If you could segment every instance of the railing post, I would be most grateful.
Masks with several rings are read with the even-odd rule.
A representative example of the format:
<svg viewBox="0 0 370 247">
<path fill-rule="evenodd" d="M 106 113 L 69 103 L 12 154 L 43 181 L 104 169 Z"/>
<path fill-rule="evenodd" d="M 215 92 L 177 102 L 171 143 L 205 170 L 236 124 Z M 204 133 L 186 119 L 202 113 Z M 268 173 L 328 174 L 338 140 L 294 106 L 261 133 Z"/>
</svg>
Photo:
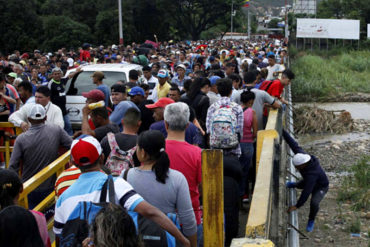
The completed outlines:
<svg viewBox="0 0 370 247">
<path fill-rule="evenodd" d="M 8 168 L 10 160 L 10 142 L 9 137 L 6 137 L 5 140 L 5 167 Z"/>
<path fill-rule="evenodd" d="M 204 247 L 224 247 L 224 206 L 223 183 L 223 154 L 222 150 L 202 150 L 202 187 L 203 209 L 203 226 L 204 234 L 203 232 Z"/>
</svg>

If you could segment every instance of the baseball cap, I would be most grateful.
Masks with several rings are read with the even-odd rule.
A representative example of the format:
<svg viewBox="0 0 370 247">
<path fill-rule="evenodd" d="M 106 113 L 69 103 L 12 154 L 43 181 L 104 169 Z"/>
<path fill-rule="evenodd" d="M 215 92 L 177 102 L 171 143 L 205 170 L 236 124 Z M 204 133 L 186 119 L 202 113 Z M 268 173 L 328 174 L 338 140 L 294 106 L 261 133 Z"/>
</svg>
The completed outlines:
<svg viewBox="0 0 370 247">
<path fill-rule="evenodd" d="M 74 60 L 72 58 L 68 58 L 67 60 L 69 67 L 73 67 L 74 63 Z"/>
<path fill-rule="evenodd" d="M 126 93 L 126 87 L 124 85 L 118 84 L 113 84 L 115 85 L 111 86 L 111 92 L 113 92 Z"/>
<path fill-rule="evenodd" d="M 71 157 L 73 162 L 78 166 L 87 166 L 93 164 L 97 161 L 100 156 L 102 152 L 102 149 L 100 143 L 93 137 L 89 135 L 83 135 L 78 139 L 73 141 L 71 147 Z"/>
<path fill-rule="evenodd" d="M 221 77 L 217 76 L 211 76 L 209 79 L 211 83 L 212 86 L 216 84 L 218 79 L 221 79 Z"/>
<path fill-rule="evenodd" d="M 27 112 L 27 117 L 34 120 L 41 120 L 45 118 L 46 114 L 45 108 L 40 104 L 34 104 L 28 113 Z"/>
<path fill-rule="evenodd" d="M 99 79 L 100 80 L 104 79 L 105 77 L 103 72 L 99 71 L 95 71 L 92 75 L 91 77 L 95 77 Z"/>
<path fill-rule="evenodd" d="M 158 71 L 157 76 L 161 78 L 167 78 L 168 77 L 168 73 L 167 70 L 162 69 Z"/>
<path fill-rule="evenodd" d="M 166 106 L 170 104 L 175 103 L 175 101 L 169 98 L 163 97 L 165 98 L 160 98 L 158 101 L 153 104 L 144 105 L 149 109 L 160 108 L 164 108 Z"/>
<path fill-rule="evenodd" d="M 311 160 L 311 156 L 307 154 L 300 153 L 296 153 L 298 154 L 295 154 L 293 158 L 293 162 L 294 166 L 299 166 L 304 164 Z"/>
<path fill-rule="evenodd" d="M 88 92 L 84 92 L 83 91 L 82 96 L 86 98 L 91 99 L 98 101 L 105 100 L 105 96 L 103 92 L 101 90 L 97 89 L 94 89 Z"/>
<path fill-rule="evenodd" d="M 145 94 L 144 90 L 140 87 L 138 86 L 136 86 L 132 88 L 131 89 L 128 93 L 130 96 L 140 95 L 144 96 Z"/>
<path fill-rule="evenodd" d="M 179 66 L 178 64 L 176 68 L 181 68 L 186 71 L 186 66 L 183 64 L 179 64 Z"/>
<path fill-rule="evenodd" d="M 17 78 L 17 74 L 14 72 L 12 72 L 7 75 L 10 77 Z"/>
</svg>

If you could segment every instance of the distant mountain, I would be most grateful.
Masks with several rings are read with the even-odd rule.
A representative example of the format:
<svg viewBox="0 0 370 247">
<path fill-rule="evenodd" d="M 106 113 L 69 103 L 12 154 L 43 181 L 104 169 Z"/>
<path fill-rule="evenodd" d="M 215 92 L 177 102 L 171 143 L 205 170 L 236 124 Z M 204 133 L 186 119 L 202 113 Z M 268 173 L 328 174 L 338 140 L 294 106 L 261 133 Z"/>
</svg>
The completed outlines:
<svg viewBox="0 0 370 247">
<path fill-rule="evenodd" d="M 285 0 L 250 0 L 250 4 L 253 5 L 255 2 L 256 6 L 258 4 L 260 6 L 266 6 L 267 8 L 272 7 L 281 7 L 285 6 Z M 288 4 L 292 5 L 293 0 L 287 0 Z"/>
<path fill-rule="evenodd" d="M 282 7 L 286 6 L 285 5 L 285 0 L 250 0 L 250 10 L 251 12 L 260 16 L 268 15 L 272 15 L 274 16 L 278 15 Z M 292 6 L 293 0 L 287 0 L 287 4 Z"/>
</svg>

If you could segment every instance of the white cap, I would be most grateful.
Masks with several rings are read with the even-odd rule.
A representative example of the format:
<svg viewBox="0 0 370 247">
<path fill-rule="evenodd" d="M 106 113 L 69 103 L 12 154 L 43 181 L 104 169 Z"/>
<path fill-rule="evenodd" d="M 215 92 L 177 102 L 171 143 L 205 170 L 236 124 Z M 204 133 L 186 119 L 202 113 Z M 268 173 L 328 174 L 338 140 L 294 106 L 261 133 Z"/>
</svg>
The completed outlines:
<svg viewBox="0 0 370 247">
<path fill-rule="evenodd" d="M 30 110 L 27 114 L 27 117 L 32 119 L 35 120 L 41 120 L 45 118 L 46 114 L 45 108 L 40 104 L 34 104 Z"/>
<path fill-rule="evenodd" d="M 68 58 L 67 61 L 69 65 L 69 67 L 73 67 L 74 63 L 74 60 L 72 58 Z"/>
<path fill-rule="evenodd" d="M 294 166 L 299 166 L 304 164 L 311 160 L 311 156 L 307 154 L 300 153 L 296 153 L 298 154 L 295 154 L 293 158 L 293 162 Z"/>
</svg>

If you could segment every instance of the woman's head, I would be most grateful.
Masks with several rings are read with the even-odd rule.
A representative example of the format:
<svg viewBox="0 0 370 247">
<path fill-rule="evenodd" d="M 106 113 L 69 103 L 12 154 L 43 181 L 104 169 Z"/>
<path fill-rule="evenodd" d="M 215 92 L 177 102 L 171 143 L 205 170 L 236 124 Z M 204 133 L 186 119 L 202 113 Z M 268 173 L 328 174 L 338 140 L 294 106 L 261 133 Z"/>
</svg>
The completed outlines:
<svg viewBox="0 0 370 247">
<path fill-rule="evenodd" d="M 92 225 L 93 237 L 95 247 L 107 247 L 116 246 L 135 247 L 139 247 L 139 240 L 136 231 L 135 225 L 133 221 L 127 212 L 120 205 L 110 204 L 101 210 L 96 216 Z"/>
<path fill-rule="evenodd" d="M 0 246 L 25 247 L 43 247 L 44 244 L 41 238 L 37 223 L 32 213 L 25 209 L 21 207 L 12 205 L 14 206 L 9 206 L 4 209 L 0 211 Z"/>
<path fill-rule="evenodd" d="M 15 200 L 16 200 L 20 192 L 22 191 L 23 187 L 22 183 L 17 173 L 11 170 L 5 169 L 0 169 L 0 210 L 8 206 L 13 205 L 15 204 Z"/>
<path fill-rule="evenodd" d="M 140 134 L 138 138 L 136 154 L 140 162 L 155 162 L 152 168 L 156 175 L 156 179 L 158 182 L 165 183 L 165 179 L 169 176 L 167 174 L 170 164 L 170 162 L 167 154 L 165 151 L 165 139 L 163 135 L 160 131 L 156 130 L 148 130 L 150 131 L 145 131 Z"/>
<path fill-rule="evenodd" d="M 255 96 L 254 92 L 252 92 L 248 90 L 249 91 L 245 91 L 241 94 L 240 99 L 243 105 L 248 106 L 252 106 L 255 98 Z"/>
</svg>

